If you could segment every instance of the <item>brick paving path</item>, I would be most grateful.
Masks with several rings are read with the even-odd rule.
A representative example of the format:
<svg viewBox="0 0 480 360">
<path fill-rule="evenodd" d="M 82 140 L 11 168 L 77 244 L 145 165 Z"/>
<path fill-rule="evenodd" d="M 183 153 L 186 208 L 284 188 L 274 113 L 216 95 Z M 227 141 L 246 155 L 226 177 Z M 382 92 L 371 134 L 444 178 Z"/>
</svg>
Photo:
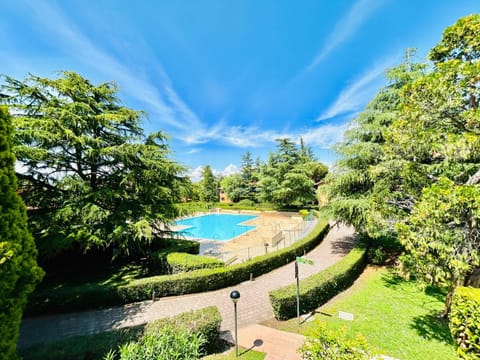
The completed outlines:
<svg viewBox="0 0 480 360">
<path fill-rule="evenodd" d="M 24 347 L 37 343 L 49 342 L 77 335 L 91 334 L 146 323 L 163 317 L 172 316 L 187 311 L 194 310 L 213 305 L 218 307 L 222 317 L 222 331 L 230 331 L 234 328 L 233 306 L 229 296 L 230 292 L 235 289 L 239 291 L 241 295 L 238 305 L 238 326 L 242 327 L 251 324 L 257 324 L 273 317 L 273 313 L 268 296 L 269 291 L 289 284 L 294 283 L 294 263 L 290 263 L 284 266 L 250 281 L 231 287 L 209 292 L 162 298 L 156 301 L 146 301 L 129 305 L 101 310 L 97 310 L 28 318 L 23 320 L 20 330 L 19 347 Z M 315 266 L 300 265 L 300 278 L 305 278 L 331 265 L 339 260 L 352 248 L 354 240 L 354 232 L 353 228 L 341 225 L 333 227 L 319 246 L 305 256 L 310 259 L 315 261 Z"/>
<path fill-rule="evenodd" d="M 246 349 L 251 349 L 257 351 L 267 353 L 265 360 L 301 360 L 300 354 L 296 350 L 302 345 L 305 340 L 305 336 L 297 334 L 286 332 L 260 325 L 252 324 L 238 330 L 238 339 L 239 345 Z"/>
</svg>

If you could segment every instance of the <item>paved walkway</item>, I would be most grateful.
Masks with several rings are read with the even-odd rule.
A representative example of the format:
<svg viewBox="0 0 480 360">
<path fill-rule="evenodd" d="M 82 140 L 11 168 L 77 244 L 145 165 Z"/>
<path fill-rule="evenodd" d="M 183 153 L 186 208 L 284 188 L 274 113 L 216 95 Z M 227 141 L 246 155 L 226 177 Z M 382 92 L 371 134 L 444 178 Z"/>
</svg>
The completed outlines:
<svg viewBox="0 0 480 360">
<path fill-rule="evenodd" d="M 257 324 L 273 317 L 273 311 L 270 304 L 268 293 L 272 290 L 289 284 L 294 283 L 294 263 L 290 263 L 284 266 L 250 281 L 231 287 L 203 293 L 161 298 L 156 301 L 148 301 L 107 309 L 28 318 L 22 321 L 20 332 L 19 347 L 23 347 L 38 343 L 50 342 L 72 336 L 96 333 L 145 323 L 164 317 L 172 316 L 186 311 L 195 310 L 208 306 L 217 306 L 222 316 L 222 331 L 232 332 L 234 325 L 233 306 L 228 294 L 233 290 L 238 290 L 241 295 L 238 305 L 238 324 L 239 328 L 252 324 Z M 316 261 L 314 266 L 300 265 L 300 279 L 305 278 L 335 263 L 351 249 L 354 241 L 354 233 L 353 228 L 340 225 L 333 227 L 319 246 L 305 256 L 310 259 Z"/>
<path fill-rule="evenodd" d="M 297 350 L 301 346 L 305 340 L 305 336 L 273 329 L 262 325 L 253 324 L 240 329 L 238 332 L 238 339 L 239 345 L 247 349 L 267 353 L 265 360 L 302 360 Z"/>
</svg>

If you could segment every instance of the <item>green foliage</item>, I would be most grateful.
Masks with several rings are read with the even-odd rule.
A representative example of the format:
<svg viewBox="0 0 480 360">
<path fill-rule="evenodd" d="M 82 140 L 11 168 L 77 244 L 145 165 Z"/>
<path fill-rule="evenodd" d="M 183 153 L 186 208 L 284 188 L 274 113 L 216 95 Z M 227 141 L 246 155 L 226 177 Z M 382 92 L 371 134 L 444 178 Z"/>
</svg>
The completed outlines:
<svg viewBox="0 0 480 360">
<path fill-rule="evenodd" d="M 218 183 L 213 174 L 211 167 L 208 165 L 203 168 L 202 177 L 201 184 L 200 182 L 201 188 L 201 192 L 200 197 L 202 201 L 207 202 L 218 202 L 219 198 L 219 194 Z"/>
<path fill-rule="evenodd" d="M 277 139 L 278 144 L 276 151 L 270 154 L 269 159 L 261 168 L 258 185 L 258 200 L 266 202 L 271 202 L 280 206 L 302 206 L 311 203 L 316 200 L 314 184 L 322 179 L 326 175 L 328 168 L 314 159 L 311 149 L 303 145 L 303 140 L 299 147 L 290 139 L 284 138 L 282 139 Z"/>
<path fill-rule="evenodd" d="M 180 330 L 192 332 L 199 334 L 206 341 L 200 348 L 201 353 L 208 353 L 213 351 L 217 348 L 220 332 L 220 328 L 222 320 L 218 307 L 213 306 L 194 311 L 186 312 L 170 318 L 161 319 L 147 324 L 145 328 L 145 334 L 154 334 L 165 327 L 170 327 L 176 330 Z"/>
<path fill-rule="evenodd" d="M 169 268 L 167 258 L 168 254 L 176 252 L 179 253 L 185 253 L 195 255 L 199 253 L 200 243 L 196 241 L 185 240 L 181 239 L 164 239 L 165 244 L 162 249 L 152 252 L 149 257 L 150 263 L 150 273 L 164 273 L 169 271 Z"/>
<path fill-rule="evenodd" d="M 127 343 L 142 341 L 142 337 L 149 337 L 154 336 L 166 328 L 179 333 L 195 334 L 199 338 L 205 339 L 205 343 L 199 348 L 202 354 L 215 351 L 218 343 L 220 326 L 222 320 L 219 312 L 216 307 L 208 307 L 199 310 L 183 313 L 173 317 L 160 319 L 143 325 L 119 329 L 92 335 L 77 336 L 52 343 L 40 344 L 21 350 L 20 353 L 25 359 L 36 360 L 66 360 L 75 359 L 96 360 L 102 358 L 111 354 L 117 356 L 116 349 Z"/>
<path fill-rule="evenodd" d="M 140 126 L 144 113 L 120 106 L 117 96 L 118 88 L 114 83 L 92 84 L 75 72 L 60 72 L 60 77 L 54 80 L 31 75 L 21 82 L 6 76 L 2 89 L 6 96 L 3 100 L 11 106 L 14 114 L 15 138 L 15 153 L 22 166 L 22 172 L 18 174 L 24 200 L 31 210 L 29 216 L 30 225 L 39 249 L 42 259 L 73 247 L 86 251 L 93 249 L 114 248 L 124 253 L 139 253 L 143 256 L 145 245 L 150 243 L 153 233 L 163 233 L 162 223 L 168 223 L 178 215 L 173 205 L 186 191 L 189 184 L 180 174 L 185 170 L 169 158 L 169 152 L 165 136 L 160 132 L 146 136 Z"/>
<path fill-rule="evenodd" d="M 373 358 L 373 353 L 364 337 L 360 335 L 353 339 L 345 337 L 345 330 L 338 330 L 328 329 L 325 323 L 321 322 L 316 322 L 314 330 L 309 335 L 306 341 L 299 350 L 303 360 L 318 360 L 322 359 L 337 360 L 369 360 Z"/>
<path fill-rule="evenodd" d="M 167 255 L 166 260 L 169 267 L 171 273 L 178 273 L 191 271 L 199 269 L 210 268 L 214 268 L 223 267 L 224 265 L 223 261 L 210 257 L 195 255 L 190 254 L 181 252 L 172 252 Z"/>
<path fill-rule="evenodd" d="M 367 108 L 356 120 L 339 149 L 344 158 L 337 164 L 338 172 L 327 181 L 331 212 L 338 218 L 375 237 L 398 233 L 406 249 L 403 264 L 413 275 L 449 289 L 445 312 L 449 310 L 452 291 L 457 285 L 463 285 L 465 278 L 478 266 L 479 258 L 477 187 L 480 182 L 480 60 L 480 14 L 475 14 L 460 19 L 453 25 L 446 29 L 440 42 L 430 53 L 431 64 L 412 64 L 410 51 L 404 64 L 389 71 L 390 85 L 380 91 Z"/>
<path fill-rule="evenodd" d="M 387 71 L 388 85 L 380 90 L 362 113 L 354 120 L 350 129 L 345 132 L 343 142 L 336 146 L 337 151 L 342 155 L 342 159 L 337 162 L 335 172 L 327 176 L 325 192 L 329 200 L 328 208 L 334 217 L 354 226 L 360 232 L 365 232 L 372 237 L 382 236 L 392 232 L 391 221 L 406 216 L 410 205 L 410 194 L 405 192 L 398 186 L 399 180 L 406 177 L 398 168 L 397 164 L 388 160 L 388 145 L 386 138 L 390 128 L 400 111 L 401 89 L 423 74 L 425 70 L 425 65 L 412 63 L 410 57 L 414 54 L 409 49 L 404 63 Z"/>
<path fill-rule="evenodd" d="M 305 209 L 301 209 L 300 211 L 299 209 L 299 215 L 303 218 L 301 219 L 306 219 L 307 217 L 310 213 L 310 211 Z"/>
<path fill-rule="evenodd" d="M 368 253 L 368 261 L 370 264 L 379 265 L 384 265 L 386 260 L 386 255 L 384 249 L 381 247 L 377 247 L 375 248 L 369 248 Z"/>
<path fill-rule="evenodd" d="M 447 60 L 452 60 L 471 61 L 480 58 L 480 39 L 479 35 L 480 31 L 480 16 L 477 14 L 473 14 L 460 19 L 459 19 L 455 25 L 449 27 L 444 31 L 441 42 L 434 47 L 430 53 L 430 59 L 435 62 L 441 62 Z"/>
<path fill-rule="evenodd" d="M 400 240 L 405 248 L 405 253 L 402 259 L 405 268 L 419 278 L 429 283 L 441 286 L 451 291 L 457 286 L 463 285 L 472 269 L 480 265 L 480 240 L 478 236 L 480 229 L 480 187 L 472 185 L 456 185 L 451 181 L 442 177 L 437 183 L 424 190 L 423 196 L 414 209 L 408 221 L 397 225 Z"/>
<path fill-rule="evenodd" d="M 159 333 L 145 335 L 138 342 L 131 342 L 121 345 L 118 351 L 119 357 L 116 356 L 115 352 L 111 352 L 106 355 L 104 360 L 135 360 L 139 359 L 146 360 L 159 360 L 168 359 L 189 360 L 200 359 L 200 354 L 199 347 L 204 344 L 204 339 L 196 334 L 190 332 L 174 330 L 168 327 L 164 327 Z"/>
<path fill-rule="evenodd" d="M 241 205 L 238 203 L 232 203 L 224 204 L 226 203 L 222 203 L 218 204 L 218 208 L 229 210 L 244 210 L 265 211 L 271 211 L 277 208 L 274 205 L 270 203 L 256 203 L 253 205 Z M 244 204 L 246 203 L 241 203 Z M 252 203 L 247 203 L 250 204 Z"/>
<path fill-rule="evenodd" d="M 178 213 L 180 216 L 184 216 L 192 214 L 199 212 L 207 212 L 212 208 L 214 204 L 205 202 L 195 201 L 193 202 L 189 202 L 174 204 L 177 209 Z"/>
<path fill-rule="evenodd" d="M 232 174 L 225 177 L 220 181 L 220 185 L 227 195 L 229 199 L 233 202 L 237 202 L 243 198 L 245 193 L 245 184 L 241 174 Z"/>
<path fill-rule="evenodd" d="M 449 325 L 452 336 L 458 346 L 457 352 L 461 359 L 478 359 L 480 356 L 480 323 L 479 319 L 480 309 L 480 289 L 476 288 L 462 287 L 458 287 L 453 296 L 451 312 L 449 316 Z"/>
<path fill-rule="evenodd" d="M 333 265 L 320 272 L 300 281 L 300 310 L 302 314 L 307 313 L 313 310 L 326 302 L 336 295 L 350 286 L 363 270 L 366 263 L 366 249 L 360 246 L 353 249 L 342 259 Z M 275 317 L 280 320 L 284 320 L 296 316 L 296 285 L 294 284 L 269 292 L 269 294 Z"/>
<path fill-rule="evenodd" d="M 247 208 L 251 208 L 256 206 L 255 202 L 251 200 L 247 199 L 242 199 L 244 200 L 239 201 L 236 205 L 240 207 Z"/>
<path fill-rule="evenodd" d="M 14 171 L 15 158 L 12 152 L 12 134 L 13 130 L 10 116 L 7 109 L 3 105 L 0 109 L 0 310 L 0 359 L 11 359 L 15 357 L 17 340 L 23 310 L 27 301 L 27 297 L 33 290 L 35 286 L 42 278 L 43 272 L 38 266 L 36 260 L 37 253 L 33 239 L 27 228 L 27 219 L 25 206 L 17 193 L 17 182 Z"/>
</svg>

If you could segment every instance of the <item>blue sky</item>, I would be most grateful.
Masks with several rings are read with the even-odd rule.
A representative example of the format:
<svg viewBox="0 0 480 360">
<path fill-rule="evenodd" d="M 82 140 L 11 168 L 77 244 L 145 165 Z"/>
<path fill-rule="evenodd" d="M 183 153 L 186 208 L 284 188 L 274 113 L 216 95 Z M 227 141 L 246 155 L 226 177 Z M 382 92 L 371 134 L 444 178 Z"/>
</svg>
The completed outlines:
<svg viewBox="0 0 480 360">
<path fill-rule="evenodd" d="M 148 115 L 143 124 L 146 132 L 163 131 L 169 135 L 174 158 L 191 169 L 193 175 L 202 165 L 210 165 L 217 171 L 227 173 L 240 165 L 242 155 L 248 151 L 264 160 L 275 147 L 275 138 L 288 137 L 298 141 L 300 135 L 313 149 L 318 159 L 331 166 L 335 159 L 331 146 L 340 140 L 349 122 L 384 84 L 383 70 L 401 62 L 405 49 L 411 47 L 418 49 L 417 56 L 424 58 L 432 46 L 438 42 L 444 29 L 463 16 L 480 11 L 480 3 L 472 0 L 270 0 L 181 0 L 177 1 L 85 0 L 44 1 L 40 0 L 3 0 L 0 15 L 0 72 L 22 80 L 28 73 L 55 78 L 58 70 L 74 70 L 95 83 L 115 80 L 121 88 L 120 97 L 125 106 L 146 111 Z"/>
</svg>

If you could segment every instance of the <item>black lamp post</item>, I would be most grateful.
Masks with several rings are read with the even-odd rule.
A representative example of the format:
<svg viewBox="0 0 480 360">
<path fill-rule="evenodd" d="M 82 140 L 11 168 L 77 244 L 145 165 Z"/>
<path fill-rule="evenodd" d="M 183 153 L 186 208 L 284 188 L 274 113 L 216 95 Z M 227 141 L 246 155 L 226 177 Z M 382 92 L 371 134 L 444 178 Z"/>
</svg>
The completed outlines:
<svg viewBox="0 0 480 360">
<path fill-rule="evenodd" d="M 238 336 L 237 317 L 237 303 L 240 297 L 240 293 L 236 290 L 234 290 L 230 293 L 230 297 L 234 304 L 234 310 L 235 330 L 235 341 L 236 353 L 236 357 L 238 357 Z"/>
</svg>

